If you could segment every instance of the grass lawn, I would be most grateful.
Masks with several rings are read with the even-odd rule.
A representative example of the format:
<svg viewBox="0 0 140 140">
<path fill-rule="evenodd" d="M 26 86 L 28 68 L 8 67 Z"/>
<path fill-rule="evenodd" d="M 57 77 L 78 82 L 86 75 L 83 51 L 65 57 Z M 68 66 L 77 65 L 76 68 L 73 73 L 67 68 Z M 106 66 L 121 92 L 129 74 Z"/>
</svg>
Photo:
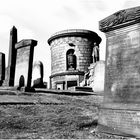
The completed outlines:
<svg viewBox="0 0 140 140">
<path fill-rule="evenodd" d="M 0 139 L 56 139 L 85 139 L 114 138 L 114 137 L 106 135 L 93 133 L 93 131 L 96 127 L 97 125 L 98 113 L 98 109 L 94 101 L 95 99 L 92 95 L 86 96 L 72 96 L 52 94 L 44 94 L 40 95 L 36 95 L 39 101 L 35 104 L 13 104 L 15 105 L 8 104 L 4 104 L 0 105 Z"/>
</svg>

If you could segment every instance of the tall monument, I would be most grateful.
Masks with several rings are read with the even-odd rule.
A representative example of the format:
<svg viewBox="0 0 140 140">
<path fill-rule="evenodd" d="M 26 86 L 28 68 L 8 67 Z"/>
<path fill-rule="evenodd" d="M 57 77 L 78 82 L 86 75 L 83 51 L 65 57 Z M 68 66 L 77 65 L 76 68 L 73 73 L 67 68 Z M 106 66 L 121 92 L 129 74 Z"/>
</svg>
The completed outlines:
<svg viewBox="0 0 140 140">
<path fill-rule="evenodd" d="M 1 52 L 0 53 L 0 86 L 1 86 L 5 78 L 5 54 Z"/>
<path fill-rule="evenodd" d="M 132 137 L 140 138 L 140 6 L 136 7 L 119 11 L 100 21 L 99 24 L 100 30 L 106 34 L 106 39 L 107 43 L 106 50 L 105 78 L 105 86 L 104 99 L 103 103 L 100 107 L 99 120 L 98 122 L 99 126 L 99 130 L 103 132 L 108 133 Z"/>
<path fill-rule="evenodd" d="M 9 48 L 9 54 L 8 63 L 8 67 L 6 69 L 6 75 L 5 80 L 3 84 L 3 86 L 14 86 L 15 69 L 16 57 L 16 52 L 15 45 L 17 42 L 17 30 L 15 26 L 14 25 L 10 31 L 10 35 Z"/>
</svg>

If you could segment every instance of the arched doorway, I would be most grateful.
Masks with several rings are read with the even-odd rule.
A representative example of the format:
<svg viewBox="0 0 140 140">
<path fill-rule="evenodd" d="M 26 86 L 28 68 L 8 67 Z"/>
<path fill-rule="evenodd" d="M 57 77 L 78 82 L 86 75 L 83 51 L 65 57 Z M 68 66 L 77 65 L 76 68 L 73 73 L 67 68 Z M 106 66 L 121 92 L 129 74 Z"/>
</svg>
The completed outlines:
<svg viewBox="0 0 140 140">
<path fill-rule="evenodd" d="M 74 54 L 75 50 L 73 49 L 69 49 L 66 54 L 66 62 L 67 70 L 76 70 L 76 69 L 77 61 L 76 63 L 77 59 L 76 61 L 76 55 Z"/>
</svg>

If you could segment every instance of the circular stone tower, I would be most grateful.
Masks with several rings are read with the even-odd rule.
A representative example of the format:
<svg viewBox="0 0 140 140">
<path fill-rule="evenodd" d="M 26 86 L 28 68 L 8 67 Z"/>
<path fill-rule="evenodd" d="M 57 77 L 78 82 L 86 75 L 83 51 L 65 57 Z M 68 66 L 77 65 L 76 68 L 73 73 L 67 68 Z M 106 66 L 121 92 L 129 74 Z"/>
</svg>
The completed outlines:
<svg viewBox="0 0 140 140">
<path fill-rule="evenodd" d="M 74 29 L 69 29 L 71 30 L 66 30 L 58 32 L 53 35 L 48 39 L 48 43 L 51 47 L 51 69 L 50 84 L 50 88 L 53 89 L 63 89 L 65 90 L 73 86 L 79 86 L 80 82 L 83 80 L 85 72 L 89 69 L 88 68 L 92 62 L 92 53 L 93 45 L 95 42 L 100 45 L 101 39 L 95 32 L 93 32 L 88 30 Z"/>
</svg>

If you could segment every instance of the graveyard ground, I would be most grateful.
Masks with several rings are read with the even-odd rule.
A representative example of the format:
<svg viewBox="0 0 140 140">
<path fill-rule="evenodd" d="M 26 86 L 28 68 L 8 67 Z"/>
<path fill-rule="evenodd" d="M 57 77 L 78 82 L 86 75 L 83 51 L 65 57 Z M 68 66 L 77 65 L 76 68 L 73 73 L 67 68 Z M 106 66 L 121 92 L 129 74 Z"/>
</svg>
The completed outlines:
<svg viewBox="0 0 140 140">
<path fill-rule="evenodd" d="M 13 92 L 0 92 L 0 139 L 58 139 L 95 139 L 95 138 L 99 139 L 103 138 L 108 139 L 116 138 L 125 139 L 118 136 L 114 136 L 97 133 L 93 133 L 97 126 L 98 112 L 97 104 L 98 106 L 103 98 L 97 97 L 93 95 L 83 96 L 62 95 L 45 93 L 26 94 Z"/>
</svg>

